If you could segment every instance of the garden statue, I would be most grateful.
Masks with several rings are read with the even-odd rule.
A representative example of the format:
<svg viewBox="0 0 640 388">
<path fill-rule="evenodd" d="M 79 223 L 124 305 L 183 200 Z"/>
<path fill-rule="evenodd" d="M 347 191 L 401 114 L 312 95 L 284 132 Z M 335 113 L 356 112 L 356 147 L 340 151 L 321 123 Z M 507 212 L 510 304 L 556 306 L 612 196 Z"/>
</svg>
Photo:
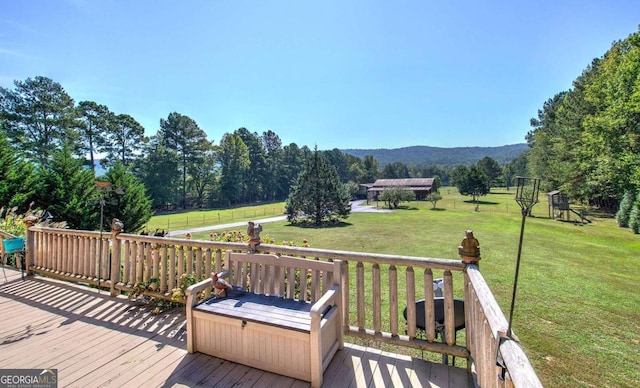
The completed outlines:
<svg viewBox="0 0 640 388">
<path fill-rule="evenodd" d="M 227 290 L 232 288 L 231 284 L 230 284 L 224 279 L 228 277 L 229 273 L 228 271 L 224 271 L 219 273 L 212 273 L 212 276 L 211 276 L 214 287 L 214 298 L 223 298 L 227 296 Z"/>
<path fill-rule="evenodd" d="M 480 260 L 480 248 L 478 240 L 473 236 L 473 231 L 468 229 L 465 233 L 465 236 L 458 248 L 458 252 L 464 262 L 469 263 L 474 263 Z"/>
<path fill-rule="evenodd" d="M 249 238 L 249 247 L 250 253 L 256 253 L 257 247 L 261 242 L 260 237 L 260 233 L 262 230 L 262 226 L 259 224 L 256 225 L 253 221 L 249 221 L 248 224 L 247 234 Z"/>
<path fill-rule="evenodd" d="M 120 233 L 123 231 L 124 227 L 124 225 L 122 221 L 116 218 L 113 218 L 112 221 L 111 227 L 111 231 L 115 233 Z"/>
</svg>

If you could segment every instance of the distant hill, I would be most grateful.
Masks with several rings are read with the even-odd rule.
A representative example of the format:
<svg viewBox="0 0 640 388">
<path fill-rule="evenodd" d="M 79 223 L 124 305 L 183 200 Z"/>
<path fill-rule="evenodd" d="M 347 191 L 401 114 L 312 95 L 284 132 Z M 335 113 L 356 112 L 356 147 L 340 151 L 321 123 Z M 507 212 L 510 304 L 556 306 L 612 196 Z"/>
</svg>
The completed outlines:
<svg viewBox="0 0 640 388">
<path fill-rule="evenodd" d="M 529 147 L 523 143 L 496 147 L 464 147 L 444 148 L 425 146 L 415 146 L 392 149 L 343 149 L 342 152 L 364 159 L 365 155 L 371 155 L 379 162 L 380 168 L 395 162 L 401 162 L 408 166 L 428 166 L 437 165 L 441 166 L 470 165 L 487 156 L 491 157 L 501 165 L 514 159 Z"/>
</svg>

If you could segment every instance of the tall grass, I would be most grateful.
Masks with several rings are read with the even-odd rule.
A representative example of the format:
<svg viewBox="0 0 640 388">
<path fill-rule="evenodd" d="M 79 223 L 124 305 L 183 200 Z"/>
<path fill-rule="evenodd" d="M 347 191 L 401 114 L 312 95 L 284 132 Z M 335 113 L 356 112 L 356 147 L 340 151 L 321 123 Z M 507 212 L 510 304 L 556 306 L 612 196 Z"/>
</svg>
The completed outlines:
<svg viewBox="0 0 640 388">
<path fill-rule="evenodd" d="M 591 224 L 577 224 L 549 219 L 545 195 L 526 221 L 523 249 L 513 327 L 544 385 L 551 386 L 640 386 L 640 272 L 639 268 L 640 236 L 617 227 L 611 218 L 595 218 Z M 292 241 L 298 245 L 306 238 L 312 247 L 332 249 L 457 259 L 457 249 L 466 229 L 472 229 L 481 246 L 481 270 L 504 312 L 508 314 L 512 290 L 521 217 L 519 208 L 513 199 L 514 192 L 503 189 L 481 198 L 479 211 L 454 189 L 443 188 L 443 198 L 434 211 L 430 202 L 412 202 L 391 213 L 352 213 L 343 226 L 327 228 L 299 228 L 284 222 L 265 224 L 263 233 L 279 241 Z M 193 237 L 207 239 L 207 232 Z"/>
</svg>

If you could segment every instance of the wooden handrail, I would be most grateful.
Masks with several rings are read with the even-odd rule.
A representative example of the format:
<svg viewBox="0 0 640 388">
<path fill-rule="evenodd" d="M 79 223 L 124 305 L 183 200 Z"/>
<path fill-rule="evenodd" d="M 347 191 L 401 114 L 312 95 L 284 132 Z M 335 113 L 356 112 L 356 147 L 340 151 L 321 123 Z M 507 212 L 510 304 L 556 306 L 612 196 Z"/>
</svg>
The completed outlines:
<svg viewBox="0 0 640 388">
<path fill-rule="evenodd" d="M 476 374 L 477 385 L 484 387 L 497 387 L 502 385 L 499 378 L 503 378 L 517 387 L 543 387 L 528 359 L 518 342 L 510 338 L 504 338 L 508 325 L 507 320 L 479 270 L 478 266 L 471 264 L 465 269 L 465 307 L 467 330 L 467 346 L 471 363 Z M 502 357 L 506 370 L 497 364 L 498 354 Z"/>
<path fill-rule="evenodd" d="M 355 252 L 262 244 L 257 247 L 258 253 L 266 253 L 325 261 L 340 260 L 342 264 L 341 276 L 343 325 L 345 333 L 358 338 L 430 351 L 468 359 L 469 369 L 474 372 L 478 385 L 492 387 L 501 385 L 498 377 L 504 371 L 496 364 L 498 349 L 506 367 L 505 380 L 518 386 L 542 386 L 518 343 L 510 338 L 499 342 L 500 332 L 506 331 L 508 322 L 476 265 L 464 263 L 460 260 Z M 197 282 L 209 278 L 212 271 L 219 272 L 225 268 L 224 251 L 247 252 L 247 243 L 207 241 L 117 233 L 104 233 L 40 227 L 30 227 L 27 234 L 29 262 L 28 269 L 62 279 L 109 287 L 113 296 L 120 292 L 138 290 L 139 286 L 156 282 L 154 286 L 144 290 L 145 294 L 170 300 L 174 289 L 179 286 L 182 278 L 188 276 Z M 433 300 L 434 270 L 442 271 L 443 283 L 445 332 L 442 339 L 436 339 L 433 303 L 425 303 L 425 334 L 416 327 L 416 302 L 420 299 Z M 466 344 L 456 343 L 454 323 L 454 299 L 464 293 Z M 402 316 L 405 308 L 407 320 Z"/>
</svg>

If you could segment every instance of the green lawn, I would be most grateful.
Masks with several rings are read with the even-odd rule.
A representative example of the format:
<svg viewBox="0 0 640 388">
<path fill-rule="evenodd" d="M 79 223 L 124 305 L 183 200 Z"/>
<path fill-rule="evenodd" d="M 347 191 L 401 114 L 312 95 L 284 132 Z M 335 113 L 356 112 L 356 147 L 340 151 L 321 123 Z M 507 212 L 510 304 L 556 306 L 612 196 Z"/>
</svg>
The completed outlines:
<svg viewBox="0 0 640 388">
<path fill-rule="evenodd" d="M 640 251 L 640 236 L 617 227 L 612 219 L 597 218 L 590 224 L 583 225 L 549 220 L 545 195 L 532 211 L 536 217 L 527 219 L 526 224 L 518 291 L 513 326 L 544 386 L 640 386 L 640 271 L 637 264 Z M 509 309 L 520 225 L 520 212 L 513 198 L 513 190 L 498 189 L 482 199 L 479 211 L 454 189 L 444 188 L 436 210 L 427 202 L 410 202 L 406 208 L 390 213 L 353 213 L 343 226 L 323 229 L 294 227 L 285 222 L 264 224 L 262 235 L 302 245 L 302 240 L 307 239 L 312 247 L 321 248 L 456 259 L 458 246 L 466 229 L 472 229 L 481 246 L 482 257 L 481 270 L 506 315 Z M 207 233 L 195 234 L 194 238 L 209 239 Z"/>
<path fill-rule="evenodd" d="M 228 209 L 205 210 L 175 213 L 160 214 L 153 216 L 144 229 L 147 231 L 153 232 L 157 229 L 166 231 L 186 229 L 209 225 L 247 221 L 258 218 L 265 218 L 283 214 L 284 210 L 284 203 L 269 203 L 265 204 L 257 204 L 253 206 L 246 206 Z"/>
</svg>

